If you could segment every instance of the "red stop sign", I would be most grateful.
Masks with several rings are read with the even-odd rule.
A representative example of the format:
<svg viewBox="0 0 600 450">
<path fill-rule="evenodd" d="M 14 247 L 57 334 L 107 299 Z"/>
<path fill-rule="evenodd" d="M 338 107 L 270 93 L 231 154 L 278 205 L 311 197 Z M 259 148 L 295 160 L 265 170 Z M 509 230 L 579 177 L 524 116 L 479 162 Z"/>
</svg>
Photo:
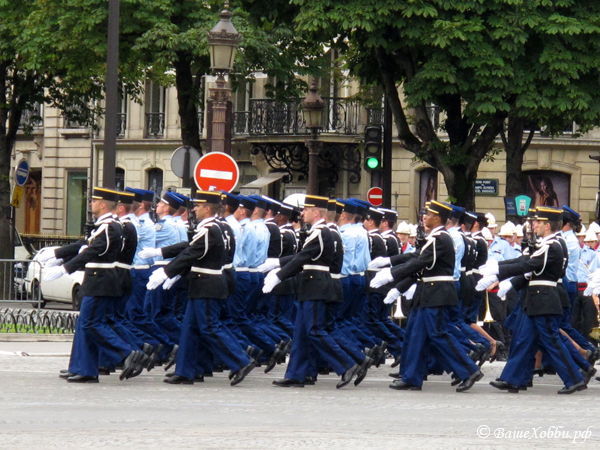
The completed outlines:
<svg viewBox="0 0 600 450">
<path fill-rule="evenodd" d="M 383 202 L 383 192 L 382 188 L 378 187 L 372 187 L 367 193 L 367 200 L 374 206 L 381 206 Z"/>
<path fill-rule="evenodd" d="M 221 152 L 210 152 L 199 159 L 194 170 L 194 179 L 197 186 L 200 190 L 207 191 L 224 191 L 229 192 L 233 190 L 237 184 L 239 179 L 239 169 L 235 160 L 230 156 Z"/>
</svg>

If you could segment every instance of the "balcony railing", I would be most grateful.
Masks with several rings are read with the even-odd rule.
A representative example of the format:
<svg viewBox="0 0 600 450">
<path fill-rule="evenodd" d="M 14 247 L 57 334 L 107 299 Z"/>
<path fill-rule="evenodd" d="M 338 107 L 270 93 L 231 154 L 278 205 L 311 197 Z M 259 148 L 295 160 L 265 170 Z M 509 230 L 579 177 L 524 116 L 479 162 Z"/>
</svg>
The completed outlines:
<svg viewBox="0 0 600 450">
<path fill-rule="evenodd" d="M 165 113 L 146 113 L 146 132 L 145 134 L 147 138 L 161 138 L 164 136 L 165 120 Z"/>
<path fill-rule="evenodd" d="M 21 129 L 25 128 L 29 128 L 36 129 L 42 128 L 43 124 L 42 112 L 41 108 L 41 104 L 37 103 L 30 109 L 26 110 L 22 112 L 20 124 Z"/>
</svg>

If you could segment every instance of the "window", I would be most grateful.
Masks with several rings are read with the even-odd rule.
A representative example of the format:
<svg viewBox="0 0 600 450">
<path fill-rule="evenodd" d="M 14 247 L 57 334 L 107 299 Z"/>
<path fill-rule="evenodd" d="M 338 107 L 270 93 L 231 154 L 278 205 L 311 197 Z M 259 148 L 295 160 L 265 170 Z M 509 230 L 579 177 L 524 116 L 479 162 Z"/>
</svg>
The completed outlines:
<svg viewBox="0 0 600 450">
<path fill-rule="evenodd" d="M 125 170 L 121 168 L 116 168 L 115 179 L 115 186 L 117 190 L 124 191 L 125 183 Z"/>
<path fill-rule="evenodd" d="M 119 90 L 118 95 L 118 112 L 117 117 L 118 115 L 117 128 L 117 138 L 124 138 L 127 127 L 127 95 L 122 92 L 122 90 Z"/>
<path fill-rule="evenodd" d="M 68 173 L 67 192 L 67 222 L 66 233 L 70 236 L 80 236 L 84 234 L 84 228 L 87 218 L 87 172 L 83 171 L 73 171 Z"/>
<path fill-rule="evenodd" d="M 162 138 L 164 134 L 165 120 L 165 97 L 166 89 L 158 84 L 147 79 L 146 84 L 145 98 L 146 118 L 146 137 Z"/>
<path fill-rule="evenodd" d="M 155 192 L 155 198 L 160 198 L 162 190 L 163 182 L 163 170 L 156 168 L 154 168 L 147 171 L 148 177 L 148 185 L 147 189 Z"/>
</svg>

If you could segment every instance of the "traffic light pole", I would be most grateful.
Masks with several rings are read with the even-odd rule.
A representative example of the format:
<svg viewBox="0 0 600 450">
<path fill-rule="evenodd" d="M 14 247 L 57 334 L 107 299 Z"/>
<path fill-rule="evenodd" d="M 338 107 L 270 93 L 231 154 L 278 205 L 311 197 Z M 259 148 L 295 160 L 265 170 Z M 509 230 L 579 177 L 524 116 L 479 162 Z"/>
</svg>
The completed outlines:
<svg viewBox="0 0 600 450">
<path fill-rule="evenodd" d="M 383 166 L 382 181 L 383 199 L 383 207 L 387 208 L 391 208 L 392 204 L 391 197 L 392 199 L 392 114 L 387 97 L 384 103 L 383 150 L 383 156 L 382 160 Z"/>
</svg>

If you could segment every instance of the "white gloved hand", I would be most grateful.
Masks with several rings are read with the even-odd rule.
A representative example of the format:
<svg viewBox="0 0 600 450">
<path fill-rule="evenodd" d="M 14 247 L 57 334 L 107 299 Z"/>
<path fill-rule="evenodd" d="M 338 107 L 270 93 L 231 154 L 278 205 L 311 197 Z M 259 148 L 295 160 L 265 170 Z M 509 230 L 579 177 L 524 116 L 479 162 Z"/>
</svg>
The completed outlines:
<svg viewBox="0 0 600 450">
<path fill-rule="evenodd" d="M 43 248 L 36 256 L 36 260 L 40 262 L 43 265 L 48 261 L 52 259 L 56 259 L 55 253 L 54 249 L 47 248 Z"/>
<path fill-rule="evenodd" d="M 404 294 L 403 294 L 407 300 L 412 300 L 417 287 L 416 283 L 412 285 L 411 286 Z"/>
<path fill-rule="evenodd" d="M 400 297 L 400 293 L 397 288 L 392 288 L 394 289 L 391 289 L 383 300 L 384 304 L 391 304 L 395 302 Z"/>
<path fill-rule="evenodd" d="M 281 283 L 281 281 L 277 275 L 279 271 L 279 269 L 275 269 L 275 270 L 270 271 L 265 278 L 264 281 L 263 290 L 262 288 L 263 293 L 267 294 L 271 292 L 274 288 L 276 286 Z"/>
<path fill-rule="evenodd" d="M 64 261 L 65 260 L 61 259 L 54 258 L 47 261 L 44 267 L 46 268 L 50 268 L 61 265 L 62 265 Z"/>
<path fill-rule="evenodd" d="M 374 278 L 370 281 L 370 287 L 376 289 L 385 285 L 395 280 L 391 274 L 391 268 L 385 268 L 378 272 Z"/>
<path fill-rule="evenodd" d="M 485 265 L 481 266 L 479 269 L 480 274 L 484 277 L 495 275 L 499 275 L 499 266 L 497 261 L 493 259 L 490 258 Z"/>
<path fill-rule="evenodd" d="M 181 280 L 181 275 L 176 275 L 175 277 L 167 279 L 164 283 L 163 286 L 164 291 L 165 290 L 169 290 L 180 278 Z"/>
<path fill-rule="evenodd" d="M 83 252 L 84 251 L 88 248 L 88 245 L 85 245 L 81 246 L 78 252 L 78 254 Z"/>
<path fill-rule="evenodd" d="M 512 284 L 509 280 L 505 280 L 501 282 L 500 282 L 499 286 L 498 295 L 501 299 L 501 300 L 505 300 L 505 297 L 508 292 L 513 288 Z"/>
<path fill-rule="evenodd" d="M 490 276 L 485 276 L 477 283 L 476 288 L 477 291 L 483 291 L 485 290 L 494 283 L 498 281 L 498 279 L 496 275 L 492 275 Z"/>
<path fill-rule="evenodd" d="M 138 256 L 143 259 L 149 259 L 154 258 L 160 256 L 162 257 L 162 250 L 159 248 L 146 248 L 139 252 Z"/>
<path fill-rule="evenodd" d="M 391 265 L 391 262 L 389 257 L 378 257 L 369 262 L 368 267 L 370 269 L 387 267 Z"/>
<path fill-rule="evenodd" d="M 280 263 L 278 258 L 267 258 L 265 262 L 261 265 L 258 266 L 258 270 L 263 273 L 266 273 L 280 267 Z"/>
<path fill-rule="evenodd" d="M 163 268 L 159 268 L 152 273 L 146 286 L 147 290 L 152 290 L 157 288 L 163 284 L 168 278 Z"/>
<path fill-rule="evenodd" d="M 66 269 L 62 266 L 56 266 L 44 271 L 43 277 L 42 280 L 48 282 L 55 280 L 67 274 L 67 273 Z"/>
<path fill-rule="evenodd" d="M 600 283 L 600 269 L 598 269 L 588 275 L 588 278 L 587 283 L 590 284 L 596 284 Z"/>
</svg>

